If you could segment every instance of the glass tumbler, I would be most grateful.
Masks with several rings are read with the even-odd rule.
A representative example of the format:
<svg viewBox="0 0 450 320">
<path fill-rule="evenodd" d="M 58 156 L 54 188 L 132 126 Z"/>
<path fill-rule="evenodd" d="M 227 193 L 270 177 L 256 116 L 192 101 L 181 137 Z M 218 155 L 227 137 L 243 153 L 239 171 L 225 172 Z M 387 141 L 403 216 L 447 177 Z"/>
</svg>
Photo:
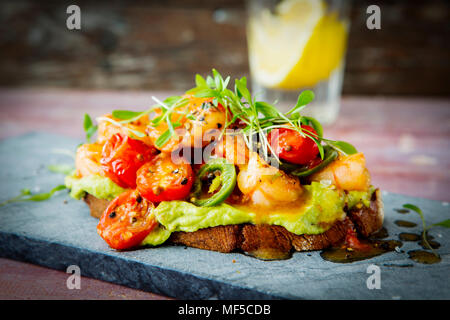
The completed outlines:
<svg viewBox="0 0 450 320">
<path fill-rule="evenodd" d="M 273 103 L 282 111 L 286 112 L 296 104 L 297 98 L 301 91 L 309 89 L 315 93 L 315 99 L 307 108 L 303 109 L 302 114 L 315 117 L 324 124 L 330 124 L 335 120 L 339 112 L 343 78 L 349 21 L 348 17 L 350 4 L 347 0 L 247 0 L 247 36 L 250 70 L 253 93 L 257 99 Z"/>
</svg>

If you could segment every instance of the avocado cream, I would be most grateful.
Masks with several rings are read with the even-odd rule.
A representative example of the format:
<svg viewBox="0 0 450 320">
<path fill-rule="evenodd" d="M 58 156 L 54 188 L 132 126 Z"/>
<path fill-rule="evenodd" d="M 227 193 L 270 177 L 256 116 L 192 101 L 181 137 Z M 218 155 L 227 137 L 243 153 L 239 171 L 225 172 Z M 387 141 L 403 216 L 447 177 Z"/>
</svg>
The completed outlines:
<svg viewBox="0 0 450 320">
<path fill-rule="evenodd" d="M 112 200 L 119 195 L 127 189 L 122 188 L 116 184 L 109 178 L 98 175 L 92 175 L 80 178 L 77 177 L 73 174 L 65 177 L 65 184 L 67 188 L 71 190 L 70 195 L 74 198 L 78 200 L 82 198 L 86 192 L 100 199 Z"/>
</svg>

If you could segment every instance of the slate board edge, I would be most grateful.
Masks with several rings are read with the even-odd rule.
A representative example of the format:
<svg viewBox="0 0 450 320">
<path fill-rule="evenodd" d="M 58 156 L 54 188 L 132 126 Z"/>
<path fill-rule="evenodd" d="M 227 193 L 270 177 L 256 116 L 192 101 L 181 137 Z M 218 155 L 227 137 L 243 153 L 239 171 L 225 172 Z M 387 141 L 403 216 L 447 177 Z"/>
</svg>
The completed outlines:
<svg viewBox="0 0 450 320">
<path fill-rule="evenodd" d="M 275 296 L 252 289 L 237 286 L 214 279 L 201 277 L 175 270 L 147 264 L 137 261 L 123 258 L 83 248 L 76 247 L 60 243 L 45 241 L 13 233 L 0 232 L 0 257 L 31 263 L 57 270 L 65 271 L 69 265 L 76 265 L 80 267 L 81 275 L 88 277 L 137 289 L 180 299 L 223 299 L 286 299 L 286 297 Z M 134 276 L 127 276 L 135 274 L 138 268 L 141 276 L 149 277 L 143 281 L 136 280 Z M 119 268 L 95 268 L 100 264 L 114 265 Z M 58 252 L 49 257 L 47 251 Z M 113 269 L 120 270 L 120 274 L 115 273 Z M 59 258 L 53 261 L 54 256 Z"/>
</svg>

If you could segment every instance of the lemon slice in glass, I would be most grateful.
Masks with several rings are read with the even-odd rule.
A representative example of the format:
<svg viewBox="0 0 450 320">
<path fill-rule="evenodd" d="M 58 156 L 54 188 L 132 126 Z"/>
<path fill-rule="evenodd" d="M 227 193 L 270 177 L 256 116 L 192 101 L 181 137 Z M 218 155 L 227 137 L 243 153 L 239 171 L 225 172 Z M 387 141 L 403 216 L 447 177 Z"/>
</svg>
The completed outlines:
<svg viewBox="0 0 450 320">
<path fill-rule="evenodd" d="M 259 15 L 254 16 L 249 20 L 248 31 L 249 60 L 252 74 L 255 80 L 265 87 L 280 89 L 295 89 L 314 86 L 320 81 L 328 78 L 330 74 L 340 63 L 344 54 L 347 36 L 347 26 L 339 20 L 336 13 L 327 13 L 325 1 L 315 0 L 284 0 L 277 5 L 273 13 L 266 9 L 261 11 Z"/>
</svg>

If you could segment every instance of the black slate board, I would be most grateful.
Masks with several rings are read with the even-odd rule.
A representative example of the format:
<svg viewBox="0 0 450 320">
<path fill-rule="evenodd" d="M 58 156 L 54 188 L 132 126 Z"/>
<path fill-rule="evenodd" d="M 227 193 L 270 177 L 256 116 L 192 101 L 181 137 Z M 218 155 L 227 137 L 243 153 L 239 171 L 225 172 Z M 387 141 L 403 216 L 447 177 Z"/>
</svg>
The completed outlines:
<svg viewBox="0 0 450 320">
<path fill-rule="evenodd" d="M 97 220 L 90 216 L 87 206 L 81 201 L 72 200 L 64 190 L 47 201 L 12 203 L 0 208 L 0 256 L 25 261 L 60 270 L 66 270 L 67 266 L 75 264 L 80 267 L 82 275 L 174 297 L 188 299 L 253 299 L 257 298 L 318 299 L 450 299 L 450 284 L 448 275 L 450 263 L 450 229 L 436 228 L 429 233 L 442 245 L 437 251 L 441 256 L 442 262 L 432 265 L 417 264 L 408 258 L 407 251 L 420 248 L 415 242 L 403 243 L 402 252 L 392 252 L 368 260 L 347 264 L 337 264 L 322 260 L 318 252 L 304 253 L 295 253 L 291 259 L 280 261 L 262 261 L 237 253 L 225 254 L 178 246 L 164 246 L 124 252 L 111 250 L 96 233 Z M 49 164 L 72 163 L 72 158 L 54 152 L 56 148 L 74 150 L 79 141 L 64 137 L 41 133 L 34 133 L 0 141 L 0 202 L 17 195 L 25 186 L 36 192 L 46 191 L 63 182 L 63 175 L 49 172 L 47 168 Z M 409 197 L 396 194 L 384 193 L 385 211 L 385 227 L 389 230 L 390 239 L 397 239 L 399 232 L 420 232 L 420 218 L 414 213 L 403 215 L 394 211 L 405 203 L 412 203 L 421 207 L 429 224 L 449 218 L 449 203 Z M 381 271 L 381 289 L 368 290 L 366 283 L 368 276 L 367 267 L 372 264 L 379 266 Z M 418 224 L 415 228 L 401 228 L 393 223 L 398 219 L 410 220 Z"/>
</svg>

